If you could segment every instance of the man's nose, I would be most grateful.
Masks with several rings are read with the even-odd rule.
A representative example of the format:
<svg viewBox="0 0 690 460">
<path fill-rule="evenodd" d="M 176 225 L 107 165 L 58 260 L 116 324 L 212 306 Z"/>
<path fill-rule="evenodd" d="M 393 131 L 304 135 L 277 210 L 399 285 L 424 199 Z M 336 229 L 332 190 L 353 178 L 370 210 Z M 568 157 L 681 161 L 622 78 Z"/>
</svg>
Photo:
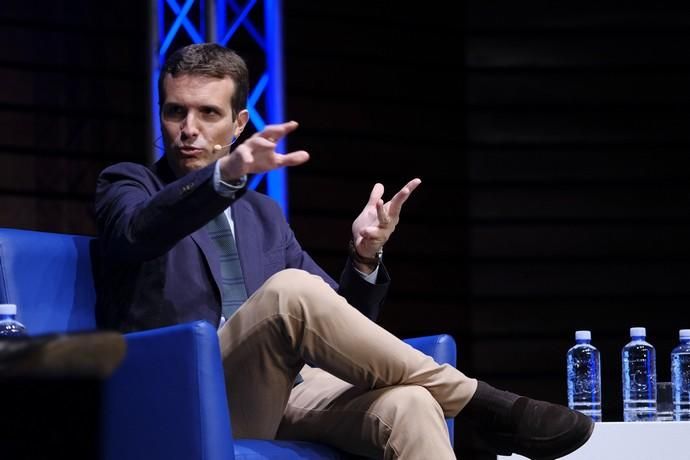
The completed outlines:
<svg viewBox="0 0 690 460">
<path fill-rule="evenodd" d="M 198 136 L 199 132 L 198 124 L 196 118 L 192 113 L 188 113 L 181 123 L 181 134 L 182 138 L 193 138 Z"/>
</svg>

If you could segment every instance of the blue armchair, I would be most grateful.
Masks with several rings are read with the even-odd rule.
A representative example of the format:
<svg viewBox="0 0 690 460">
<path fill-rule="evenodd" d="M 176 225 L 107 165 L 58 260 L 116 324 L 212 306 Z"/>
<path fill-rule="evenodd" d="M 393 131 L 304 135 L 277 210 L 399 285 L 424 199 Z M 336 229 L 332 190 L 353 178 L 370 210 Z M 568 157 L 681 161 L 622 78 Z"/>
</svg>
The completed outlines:
<svg viewBox="0 0 690 460">
<path fill-rule="evenodd" d="M 137 459 L 253 460 L 266 459 L 344 459 L 347 455 L 328 446 L 310 442 L 233 439 L 226 397 L 217 335 L 213 326 L 206 322 L 198 321 L 148 331 L 126 334 L 127 355 L 113 376 L 104 383 L 102 432 L 101 439 L 102 458 L 106 460 Z M 17 303 L 18 319 L 25 324 L 31 335 L 54 332 L 73 332 L 95 329 L 95 294 L 92 275 L 91 248 L 96 239 L 83 236 L 0 228 L 0 303 Z M 456 344 L 450 335 L 436 335 L 405 340 L 441 363 L 456 364 Z M 453 434 L 453 420 L 448 420 L 451 442 Z"/>
</svg>

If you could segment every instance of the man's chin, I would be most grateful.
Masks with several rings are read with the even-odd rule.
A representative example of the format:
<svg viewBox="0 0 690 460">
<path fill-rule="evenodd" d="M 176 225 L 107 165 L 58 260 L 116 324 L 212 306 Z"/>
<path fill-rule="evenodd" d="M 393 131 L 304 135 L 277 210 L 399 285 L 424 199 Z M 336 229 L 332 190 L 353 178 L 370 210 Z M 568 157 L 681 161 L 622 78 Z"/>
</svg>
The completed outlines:
<svg viewBox="0 0 690 460">
<path fill-rule="evenodd" d="M 179 159 L 172 161 L 170 161 L 170 165 L 177 177 L 180 177 L 203 168 L 207 164 L 195 158 L 190 158 L 188 159 Z"/>
<path fill-rule="evenodd" d="M 182 161 L 179 165 L 180 170 L 183 174 L 187 174 L 189 173 L 203 168 L 205 165 L 200 163 L 198 160 L 190 160 L 188 161 Z"/>
</svg>

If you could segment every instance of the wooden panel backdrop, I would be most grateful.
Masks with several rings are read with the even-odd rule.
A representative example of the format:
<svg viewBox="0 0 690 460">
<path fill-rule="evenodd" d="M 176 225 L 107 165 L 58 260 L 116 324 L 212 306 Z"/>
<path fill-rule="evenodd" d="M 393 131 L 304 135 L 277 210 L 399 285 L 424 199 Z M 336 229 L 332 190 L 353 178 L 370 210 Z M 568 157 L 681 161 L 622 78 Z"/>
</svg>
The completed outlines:
<svg viewBox="0 0 690 460">
<path fill-rule="evenodd" d="M 94 232 L 92 205 L 96 175 L 111 162 L 142 159 L 146 131 L 144 106 L 146 85 L 146 2 L 27 1 L 11 0 L 0 7 L 0 38 L 5 45 L 0 51 L 0 123 L 2 130 L 0 150 L 0 226 L 89 234 Z"/>
<path fill-rule="evenodd" d="M 679 328 L 690 325 L 688 274 L 690 250 L 688 208 L 690 92 L 689 7 L 635 7 L 614 2 L 585 1 L 571 7 L 555 6 L 548 2 L 468 1 L 465 37 L 467 151 L 472 198 L 469 206 L 471 258 L 472 364 L 476 374 L 526 393 L 565 402 L 565 353 L 577 328 L 592 329 L 594 343 L 602 349 L 604 420 L 621 420 L 620 348 L 628 341 L 628 327 L 646 325 L 650 341 L 657 346 L 659 380 L 670 380 L 669 354 Z"/>
</svg>

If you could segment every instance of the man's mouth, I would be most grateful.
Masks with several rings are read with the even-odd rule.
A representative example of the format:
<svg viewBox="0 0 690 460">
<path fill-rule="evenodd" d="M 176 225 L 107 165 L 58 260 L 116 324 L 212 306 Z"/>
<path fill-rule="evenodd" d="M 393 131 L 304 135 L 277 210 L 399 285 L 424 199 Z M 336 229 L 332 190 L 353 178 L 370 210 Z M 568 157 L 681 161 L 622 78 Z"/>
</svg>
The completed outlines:
<svg viewBox="0 0 690 460">
<path fill-rule="evenodd" d="M 188 156 L 196 156 L 204 151 L 203 150 L 203 149 L 197 147 L 189 146 L 181 146 L 179 150 L 183 155 Z"/>
</svg>

